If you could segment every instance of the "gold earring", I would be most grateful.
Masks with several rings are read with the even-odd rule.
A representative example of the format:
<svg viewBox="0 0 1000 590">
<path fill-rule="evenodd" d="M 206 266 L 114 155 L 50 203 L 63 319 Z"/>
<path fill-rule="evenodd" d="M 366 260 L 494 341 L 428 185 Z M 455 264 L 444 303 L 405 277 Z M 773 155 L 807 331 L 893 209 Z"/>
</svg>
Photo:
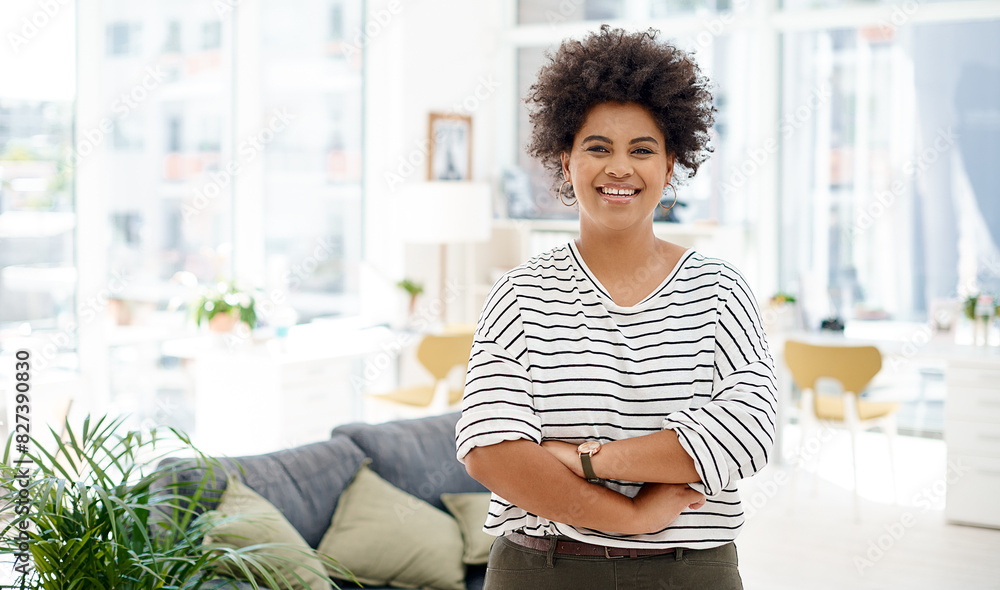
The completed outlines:
<svg viewBox="0 0 1000 590">
<path fill-rule="evenodd" d="M 671 184 L 667 184 L 666 186 L 672 189 L 674 193 L 674 198 L 672 204 L 668 207 L 664 207 L 661 202 L 658 206 L 668 211 L 676 204 L 677 200 L 677 193 L 675 187 Z"/>
<path fill-rule="evenodd" d="M 558 193 L 558 197 L 562 204 L 568 207 L 572 207 L 576 202 L 575 195 L 572 202 L 568 203 L 563 199 L 563 187 L 569 184 L 572 191 L 572 185 L 568 180 L 564 180 L 562 184 L 560 185 Z"/>
</svg>

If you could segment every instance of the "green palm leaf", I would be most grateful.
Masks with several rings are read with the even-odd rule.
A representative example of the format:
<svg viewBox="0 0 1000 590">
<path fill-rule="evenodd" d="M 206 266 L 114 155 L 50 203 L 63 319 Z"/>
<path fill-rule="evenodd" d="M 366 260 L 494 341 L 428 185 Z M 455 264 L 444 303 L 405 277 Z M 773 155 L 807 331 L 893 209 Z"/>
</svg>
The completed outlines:
<svg viewBox="0 0 1000 590">
<path fill-rule="evenodd" d="M 205 582 L 219 577 L 219 570 L 241 573 L 255 588 L 262 584 L 278 590 L 299 577 L 288 566 L 296 561 L 267 551 L 273 544 L 236 549 L 202 542 L 220 520 L 206 517 L 207 491 L 219 491 L 217 482 L 226 481 L 221 462 L 194 449 L 187 435 L 174 429 L 133 433 L 124 428 L 126 418 L 87 417 L 78 430 L 67 421 L 64 436 L 49 428 L 54 441 L 49 449 L 33 438 L 32 451 L 26 455 L 35 465 L 26 488 L 31 506 L 30 552 L 35 575 L 22 581 L 22 587 L 45 590 L 199 590 Z M 16 510 L 21 488 L 13 462 L 13 435 L 7 442 L 0 467 L 0 506 L 5 514 Z M 20 519 L 0 522 L 0 552 L 16 552 Z M 179 468 L 162 465 L 161 460 L 177 452 L 189 458 L 190 464 Z M 191 469 L 201 469 L 201 479 L 193 484 L 179 481 L 177 475 Z M 330 568 L 345 573 L 336 562 L 308 550 Z"/>
</svg>

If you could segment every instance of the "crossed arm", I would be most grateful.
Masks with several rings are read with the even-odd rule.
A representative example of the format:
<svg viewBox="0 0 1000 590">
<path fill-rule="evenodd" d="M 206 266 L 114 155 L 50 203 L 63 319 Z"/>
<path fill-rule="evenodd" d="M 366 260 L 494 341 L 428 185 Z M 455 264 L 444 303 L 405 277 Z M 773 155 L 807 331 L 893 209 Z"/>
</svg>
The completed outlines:
<svg viewBox="0 0 1000 590">
<path fill-rule="evenodd" d="M 692 457 L 681 447 L 675 432 L 671 430 L 663 430 L 652 434 L 611 442 L 604 445 L 598 453 L 590 458 L 596 476 L 602 479 L 679 484 L 700 482 Z M 575 444 L 552 440 L 543 442 L 541 446 L 550 452 L 563 464 L 580 477 L 584 477 L 582 466 Z"/>
<path fill-rule="evenodd" d="M 705 497 L 685 484 L 700 481 L 691 458 L 678 442 L 676 432 L 665 430 L 648 435 L 608 443 L 591 459 L 595 473 L 599 478 L 647 482 L 634 499 L 601 486 L 588 483 L 583 477 L 582 466 L 574 444 L 558 441 L 545 441 L 540 445 L 528 440 L 514 440 L 472 449 L 465 458 L 466 467 L 471 476 L 508 501 L 527 511 L 551 520 L 576 526 L 625 534 L 649 533 L 666 528 L 685 508 L 698 509 L 704 504 Z"/>
</svg>

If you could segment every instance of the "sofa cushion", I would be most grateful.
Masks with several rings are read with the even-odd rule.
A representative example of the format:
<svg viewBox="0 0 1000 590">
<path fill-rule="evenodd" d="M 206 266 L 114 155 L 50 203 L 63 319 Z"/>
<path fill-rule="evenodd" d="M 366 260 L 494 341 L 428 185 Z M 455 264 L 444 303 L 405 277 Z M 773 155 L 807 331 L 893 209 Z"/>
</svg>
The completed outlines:
<svg viewBox="0 0 1000 590">
<path fill-rule="evenodd" d="M 206 515 L 213 517 L 214 525 L 203 541 L 208 545 L 219 544 L 233 548 L 242 548 L 262 544 L 276 543 L 283 545 L 256 549 L 255 554 L 274 556 L 279 560 L 276 566 L 281 576 L 287 577 L 291 590 L 330 590 L 331 586 L 326 576 L 324 563 L 314 555 L 309 553 L 310 549 L 302 537 L 271 503 L 240 482 L 234 475 L 227 483 L 226 490 L 217 508 Z M 222 568 L 228 574 L 238 578 L 244 577 L 242 573 L 236 566 Z M 259 582 L 267 581 L 259 571 L 253 571 Z"/>
<path fill-rule="evenodd" d="M 442 500 L 461 528 L 464 546 L 463 563 L 470 565 L 486 565 L 492 545 L 496 537 L 487 533 L 483 530 L 491 500 L 491 494 L 486 492 L 459 494 L 442 494 Z"/>
<path fill-rule="evenodd" d="M 385 585 L 404 588 L 431 588 L 439 590 L 465 590 L 465 567 L 462 562 L 463 540 L 458 524 L 446 513 L 393 486 L 363 464 L 341 498 L 328 531 L 316 551 L 335 560 L 365 585 Z M 332 575 L 340 577 L 341 573 L 331 570 Z"/>
<path fill-rule="evenodd" d="M 214 486 L 218 491 L 206 494 L 209 498 L 206 508 L 214 509 L 226 485 L 227 472 L 235 474 L 243 483 L 274 505 L 301 535 L 310 547 L 316 548 L 328 528 L 340 495 L 347 486 L 365 458 L 364 452 L 345 436 L 334 436 L 329 440 L 262 455 L 221 459 L 222 468 L 217 474 L 219 478 Z M 169 464 L 177 470 L 177 481 L 194 484 L 204 477 L 205 469 L 193 469 L 194 462 L 190 459 L 166 459 L 161 464 Z M 181 487 L 179 492 L 191 496 L 193 487 Z"/>
<path fill-rule="evenodd" d="M 356 423 L 339 426 L 333 430 L 333 436 L 342 435 L 349 437 L 372 461 L 370 468 L 395 486 L 427 502 L 441 510 L 445 508 L 440 496 L 445 493 L 485 492 L 486 488 L 469 476 L 464 467 L 456 458 L 455 427 L 460 414 L 456 412 L 432 417 L 375 424 Z"/>
</svg>

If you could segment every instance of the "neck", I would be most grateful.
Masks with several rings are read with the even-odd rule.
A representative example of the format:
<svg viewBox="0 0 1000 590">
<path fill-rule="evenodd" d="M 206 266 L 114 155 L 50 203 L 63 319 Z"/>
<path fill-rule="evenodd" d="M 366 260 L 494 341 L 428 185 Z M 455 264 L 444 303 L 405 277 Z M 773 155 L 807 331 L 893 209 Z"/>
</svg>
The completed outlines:
<svg viewBox="0 0 1000 590">
<path fill-rule="evenodd" d="M 579 250 L 590 268 L 596 272 L 606 269 L 627 270 L 647 266 L 651 258 L 655 258 L 660 251 L 661 243 L 654 235 L 651 218 L 642 224 L 619 230 L 596 226 L 581 215 L 580 226 L 580 237 L 576 242 Z"/>
</svg>

